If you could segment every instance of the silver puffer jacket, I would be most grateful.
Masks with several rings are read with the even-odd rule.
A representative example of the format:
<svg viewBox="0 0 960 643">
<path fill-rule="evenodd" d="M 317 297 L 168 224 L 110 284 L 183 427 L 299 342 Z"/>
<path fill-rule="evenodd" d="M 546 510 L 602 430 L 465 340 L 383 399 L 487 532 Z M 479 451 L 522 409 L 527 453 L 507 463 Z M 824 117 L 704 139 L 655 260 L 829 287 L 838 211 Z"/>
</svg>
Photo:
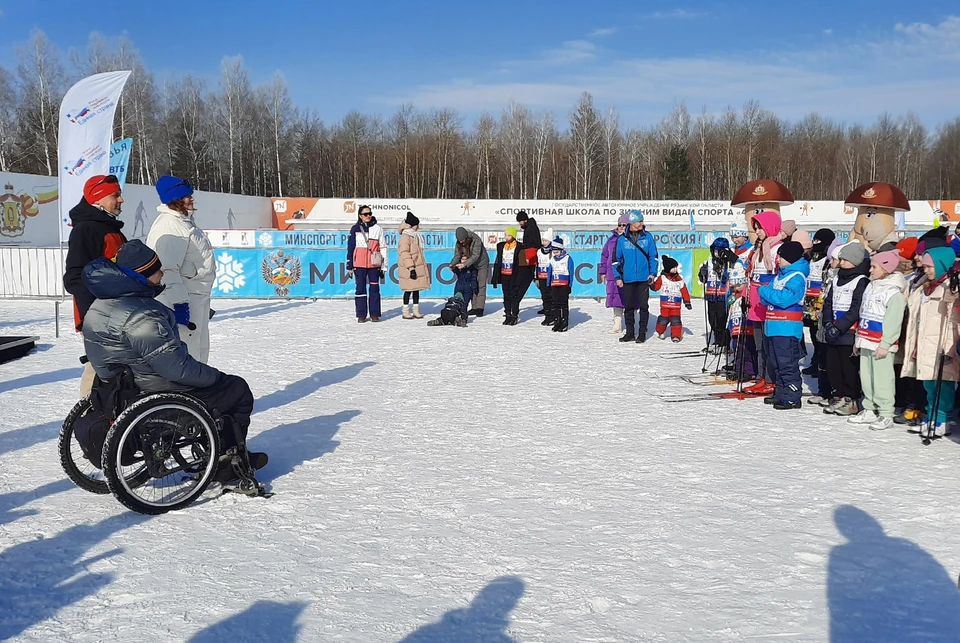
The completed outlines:
<svg viewBox="0 0 960 643">
<path fill-rule="evenodd" d="M 138 389 L 145 392 L 180 391 L 211 386 L 217 382 L 221 372 L 189 356 L 186 346 L 180 340 L 173 311 L 154 299 L 162 288 L 152 285 L 137 273 L 126 271 L 110 260 L 98 258 L 83 269 L 82 280 L 96 299 L 85 316 L 82 327 L 86 354 L 92 366 L 102 379 L 115 375 L 121 365 L 128 365 L 133 372 Z"/>
</svg>

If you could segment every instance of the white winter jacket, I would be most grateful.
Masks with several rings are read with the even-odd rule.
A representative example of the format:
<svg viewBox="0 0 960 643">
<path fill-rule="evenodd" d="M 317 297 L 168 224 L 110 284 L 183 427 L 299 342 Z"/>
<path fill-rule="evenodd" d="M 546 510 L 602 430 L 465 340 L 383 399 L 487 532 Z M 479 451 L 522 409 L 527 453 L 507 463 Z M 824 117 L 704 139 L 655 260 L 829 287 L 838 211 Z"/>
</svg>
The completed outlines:
<svg viewBox="0 0 960 643">
<path fill-rule="evenodd" d="M 162 264 L 164 291 L 156 298 L 172 309 L 176 303 L 189 303 L 191 296 L 209 297 L 216 279 L 216 265 L 212 246 L 206 235 L 195 223 L 192 216 L 184 216 L 164 205 L 157 206 L 159 215 L 151 227 L 146 242 L 158 255 Z"/>
</svg>

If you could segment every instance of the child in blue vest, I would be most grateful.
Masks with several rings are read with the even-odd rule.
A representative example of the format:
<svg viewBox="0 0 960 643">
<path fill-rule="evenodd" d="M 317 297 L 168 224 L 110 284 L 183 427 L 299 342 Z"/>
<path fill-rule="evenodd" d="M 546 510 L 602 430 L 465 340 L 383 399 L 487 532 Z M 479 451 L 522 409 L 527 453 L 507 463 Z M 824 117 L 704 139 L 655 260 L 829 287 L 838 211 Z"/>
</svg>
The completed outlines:
<svg viewBox="0 0 960 643">
<path fill-rule="evenodd" d="M 660 314 L 657 319 L 656 329 L 659 339 L 665 339 L 665 334 L 669 324 L 673 343 L 679 343 L 682 339 L 681 304 L 683 304 L 689 311 L 692 307 L 689 291 L 679 271 L 679 263 L 671 257 L 664 255 L 662 259 L 662 272 L 653 285 L 653 289 L 660 292 Z"/>
<path fill-rule="evenodd" d="M 550 289 L 551 293 L 550 297 L 554 307 L 554 314 L 555 322 L 553 328 L 553 332 L 566 332 L 568 327 L 569 313 L 569 297 L 571 293 L 571 289 L 574 267 L 572 257 L 565 252 L 563 239 L 556 237 L 552 243 L 553 253 L 547 269 L 547 285 Z"/>
<path fill-rule="evenodd" d="M 809 262 L 803 257 L 804 249 L 800 243 L 791 241 L 780 245 L 777 251 L 779 271 L 772 283 L 760 286 L 758 292 L 761 303 L 767 306 L 764 324 L 764 339 L 771 371 L 775 377 L 775 393 L 764 400 L 778 410 L 801 409 L 802 385 L 800 363 L 802 356 L 801 342 L 803 331 L 803 307 L 809 271 Z"/>
<path fill-rule="evenodd" d="M 537 251 L 536 283 L 541 293 L 542 305 L 542 310 L 537 314 L 545 314 L 545 319 L 540 324 L 546 326 L 551 326 L 555 324 L 556 320 L 553 316 L 554 313 L 552 300 L 551 289 L 548 284 L 548 270 L 552 257 L 552 237 L 544 236 L 542 240 L 542 247 Z"/>
</svg>

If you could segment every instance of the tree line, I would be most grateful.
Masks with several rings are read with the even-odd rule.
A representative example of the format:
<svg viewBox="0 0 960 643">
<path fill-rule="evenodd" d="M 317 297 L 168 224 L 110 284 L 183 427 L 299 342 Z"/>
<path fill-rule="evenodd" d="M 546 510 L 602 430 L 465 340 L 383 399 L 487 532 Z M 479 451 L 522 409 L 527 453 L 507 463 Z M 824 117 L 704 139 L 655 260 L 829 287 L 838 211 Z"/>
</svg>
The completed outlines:
<svg viewBox="0 0 960 643">
<path fill-rule="evenodd" d="M 335 122 L 324 122 L 313 109 L 294 105 L 282 73 L 255 87 L 241 57 L 224 57 L 218 79 L 188 75 L 174 80 L 155 80 L 127 35 L 110 42 L 95 32 L 85 51 L 70 51 L 66 59 L 40 30 L 18 49 L 16 70 L 0 67 L 0 171 L 56 175 L 58 114 L 61 98 L 72 83 L 89 74 L 124 69 L 133 70 L 116 113 L 115 138 L 135 138 L 128 180 L 149 185 L 166 172 L 186 177 L 200 189 L 253 195 L 392 198 L 627 199 L 729 199 L 741 184 L 753 178 L 774 178 L 789 186 L 799 199 L 838 200 L 865 180 L 894 182 L 912 199 L 960 198 L 960 117 L 931 131 L 914 115 L 881 114 L 873 125 L 845 124 L 812 112 L 796 122 L 785 121 L 753 99 L 716 115 L 704 109 L 694 115 L 680 102 L 658 124 L 624 127 L 616 108 L 601 109 L 586 91 L 568 114 L 532 110 L 511 100 L 500 112 L 469 119 L 451 109 L 422 110 L 404 103 L 389 117 L 352 111 Z"/>
</svg>

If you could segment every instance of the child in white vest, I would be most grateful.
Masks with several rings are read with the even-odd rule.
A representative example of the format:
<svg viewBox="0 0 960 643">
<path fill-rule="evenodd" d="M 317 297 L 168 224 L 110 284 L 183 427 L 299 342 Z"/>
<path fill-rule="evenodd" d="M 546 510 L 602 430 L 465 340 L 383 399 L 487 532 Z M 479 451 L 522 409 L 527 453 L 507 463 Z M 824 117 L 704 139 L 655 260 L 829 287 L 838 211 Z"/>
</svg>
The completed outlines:
<svg viewBox="0 0 960 643">
<path fill-rule="evenodd" d="M 656 331 L 660 339 L 665 339 L 665 335 L 668 325 L 670 326 L 672 341 L 678 344 L 682 339 L 681 302 L 689 311 L 692 307 L 690 295 L 682 276 L 678 272 L 679 266 L 677 261 L 671 257 L 664 255 L 662 259 L 662 272 L 653 285 L 653 290 L 660 292 L 660 314 L 657 319 Z"/>
<path fill-rule="evenodd" d="M 894 250 L 873 255 L 870 262 L 870 282 L 863 294 L 854 352 L 860 355 L 860 377 L 864 395 L 862 411 L 847 421 L 854 424 L 868 424 L 872 430 L 883 430 L 893 427 L 896 383 L 894 368 L 894 354 L 899 350 L 899 342 L 906 306 L 906 300 L 903 293 L 907 286 L 905 277 L 897 270 L 900 258 L 898 252 Z"/>
<path fill-rule="evenodd" d="M 554 307 L 554 321 L 553 332 L 566 332 L 569 321 L 569 299 L 573 279 L 574 267 L 572 257 L 565 252 L 563 239 L 556 237 L 552 243 L 552 256 L 548 268 L 547 285 L 551 291 L 550 297 Z"/>
</svg>

